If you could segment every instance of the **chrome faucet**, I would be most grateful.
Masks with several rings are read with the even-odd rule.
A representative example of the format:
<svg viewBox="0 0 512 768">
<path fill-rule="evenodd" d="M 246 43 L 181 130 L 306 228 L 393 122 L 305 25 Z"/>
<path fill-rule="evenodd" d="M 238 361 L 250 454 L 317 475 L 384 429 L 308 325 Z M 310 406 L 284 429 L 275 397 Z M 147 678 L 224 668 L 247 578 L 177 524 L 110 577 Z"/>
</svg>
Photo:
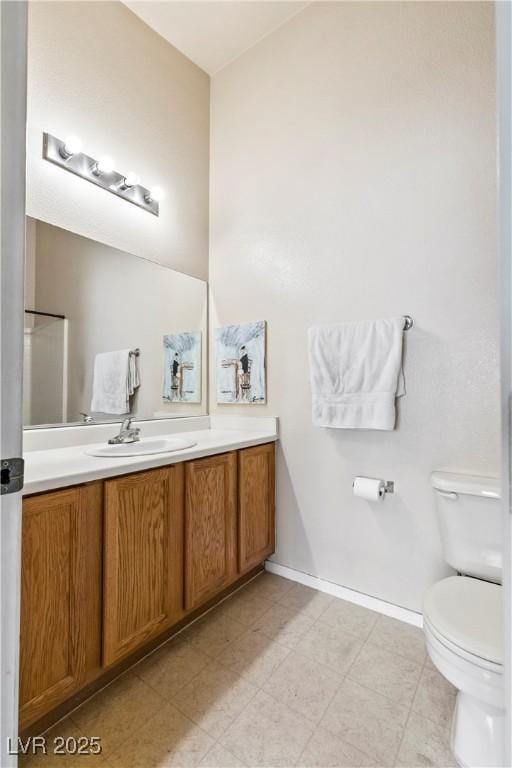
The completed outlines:
<svg viewBox="0 0 512 768">
<path fill-rule="evenodd" d="M 119 444 L 135 442 L 140 440 L 140 428 L 132 427 L 131 425 L 133 418 L 130 416 L 123 420 L 119 434 L 107 440 L 109 444 Z"/>
</svg>

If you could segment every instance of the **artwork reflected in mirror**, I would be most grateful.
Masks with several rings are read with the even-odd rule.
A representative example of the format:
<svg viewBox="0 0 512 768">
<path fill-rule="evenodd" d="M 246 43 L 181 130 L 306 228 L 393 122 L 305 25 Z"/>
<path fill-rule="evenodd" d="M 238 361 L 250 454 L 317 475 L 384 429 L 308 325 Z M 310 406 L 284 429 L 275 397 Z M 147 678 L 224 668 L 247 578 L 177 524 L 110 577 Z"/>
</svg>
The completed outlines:
<svg viewBox="0 0 512 768">
<path fill-rule="evenodd" d="M 205 391 L 206 362 L 200 339 L 207 329 L 206 283 L 152 261 L 135 256 L 35 219 L 27 218 L 25 306 L 24 425 L 29 426 L 119 421 L 129 414 L 138 419 L 199 415 L 206 412 Z M 166 358 L 177 353 L 178 368 L 173 385 L 172 370 Z M 173 328 L 194 329 L 191 333 L 168 333 Z M 173 348 L 164 346 L 162 355 L 162 339 L 167 339 Z"/>
<path fill-rule="evenodd" d="M 241 404 L 265 404 L 266 398 L 265 350 L 266 344 L 266 323 L 262 321 L 237 325 L 229 325 L 215 330 L 216 357 L 217 403 L 222 404 L 236 403 Z"/>
<path fill-rule="evenodd" d="M 183 332 L 164 335 L 163 340 L 164 371 L 163 380 L 163 400 L 167 403 L 199 403 L 201 399 L 201 332 Z"/>
</svg>

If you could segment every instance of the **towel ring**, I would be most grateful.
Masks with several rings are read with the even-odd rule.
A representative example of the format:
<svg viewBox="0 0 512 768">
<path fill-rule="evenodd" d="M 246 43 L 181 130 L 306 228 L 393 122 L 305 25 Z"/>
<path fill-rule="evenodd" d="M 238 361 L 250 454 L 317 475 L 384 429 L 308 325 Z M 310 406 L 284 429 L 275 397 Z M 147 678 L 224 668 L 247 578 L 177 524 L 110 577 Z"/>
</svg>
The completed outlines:
<svg viewBox="0 0 512 768">
<path fill-rule="evenodd" d="M 404 315 L 404 331 L 408 331 L 409 330 L 413 327 L 414 323 L 412 317 L 408 315 Z"/>
</svg>

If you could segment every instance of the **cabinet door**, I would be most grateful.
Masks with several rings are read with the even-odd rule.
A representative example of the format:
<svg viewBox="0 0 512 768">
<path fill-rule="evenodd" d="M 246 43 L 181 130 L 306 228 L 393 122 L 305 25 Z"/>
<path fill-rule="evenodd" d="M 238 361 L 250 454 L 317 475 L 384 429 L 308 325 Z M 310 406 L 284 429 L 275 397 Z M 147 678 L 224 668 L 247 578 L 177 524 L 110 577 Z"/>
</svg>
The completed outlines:
<svg viewBox="0 0 512 768">
<path fill-rule="evenodd" d="M 183 609 L 183 464 L 108 480 L 105 485 L 104 611 L 104 635 L 103 656 L 104 664 L 108 665 L 128 654 L 173 624 Z"/>
<path fill-rule="evenodd" d="M 236 578 L 236 453 L 228 453 L 187 463 L 186 470 L 186 485 L 185 548 L 186 610 L 193 609 L 220 591 Z"/>
<path fill-rule="evenodd" d="M 243 574 L 259 564 L 275 551 L 275 452 L 273 443 L 240 450 L 239 454 L 238 479 L 239 509 L 238 544 L 239 570 Z"/>
<path fill-rule="evenodd" d="M 64 700 L 99 672 L 101 661 L 101 593 L 102 483 L 95 483 L 28 498 L 23 501 L 20 654 L 20 728 L 26 727 Z"/>
</svg>

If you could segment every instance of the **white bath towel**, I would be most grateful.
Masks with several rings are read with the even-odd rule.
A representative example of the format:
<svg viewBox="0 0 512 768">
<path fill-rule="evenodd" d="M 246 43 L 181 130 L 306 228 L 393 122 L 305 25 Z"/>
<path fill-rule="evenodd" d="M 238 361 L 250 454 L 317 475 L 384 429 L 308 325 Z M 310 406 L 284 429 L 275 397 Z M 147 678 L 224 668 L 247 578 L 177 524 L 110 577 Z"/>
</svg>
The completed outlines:
<svg viewBox="0 0 512 768">
<path fill-rule="evenodd" d="M 140 380 L 138 362 L 138 355 L 132 352 L 129 356 L 128 369 L 127 392 L 129 397 L 133 395 L 140 384 Z"/>
<path fill-rule="evenodd" d="M 136 387 L 140 385 L 137 361 L 135 355 L 130 355 L 130 349 L 125 349 L 111 352 L 97 354 L 95 358 L 93 384 L 93 392 L 91 406 L 91 411 L 110 414 L 124 414 L 130 412 L 130 396 L 134 394 Z"/>
<path fill-rule="evenodd" d="M 315 425 L 331 428 L 393 430 L 396 424 L 395 399 L 405 393 L 402 365 L 402 351 L 404 319 L 400 317 L 392 319 L 312 327 L 309 331 L 309 356 L 313 421 Z"/>
</svg>

